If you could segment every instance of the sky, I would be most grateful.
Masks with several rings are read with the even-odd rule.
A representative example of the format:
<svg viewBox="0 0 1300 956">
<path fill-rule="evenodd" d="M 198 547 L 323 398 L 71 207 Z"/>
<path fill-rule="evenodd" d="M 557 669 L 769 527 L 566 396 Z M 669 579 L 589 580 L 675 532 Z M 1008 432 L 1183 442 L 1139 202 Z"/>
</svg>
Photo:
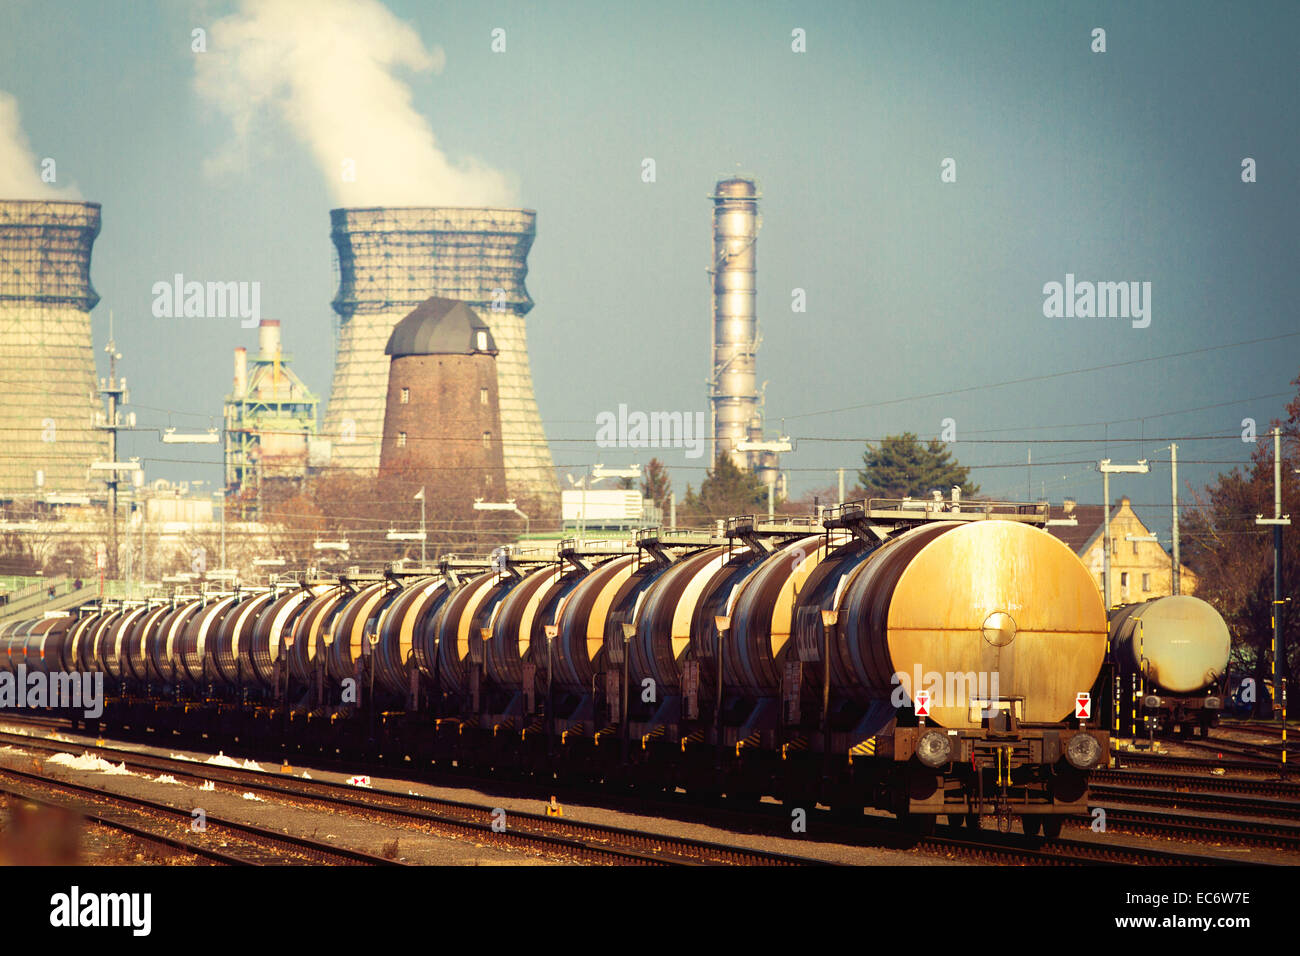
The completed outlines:
<svg viewBox="0 0 1300 956">
<path fill-rule="evenodd" d="M 1112 480 L 1157 527 L 1168 527 L 1170 439 L 1179 441 L 1180 483 L 1198 487 L 1251 456 L 1241 420 L 1253 419 L 1261 436 L 1294 393 L 1300 354 L 1295 40 L 1300 14 L 1296 3 L 458 3 L 352 0 L 318 4 L 6 2 L 0 12 L 0 192 L 15 193 L 45 157 L 57 160 L 56 194 L 103 204 L 91 278 L 102 299 L 92 316 L 102 375 L 110 318 L 140 424 L 195 429 L 219 423 L 235 346 L 256 344 L 237 318 L 155 318 L 152 286 L 172 278 L 260 282 L 262 316 L 280 319 L 294 369 L 326 400 L 337 324 L 329 209 L 368 201 L 467 206 L 486 200 L 538 211 L 527 285 L 536 305 L 526 320 L 536 397 L 559 472 L 664 458 L 678 494 L 701 480 L 707 462 L 677 450 L 599 449 L 593 440 L 602 410 L 707 411 L 712 187 L 719 177 L 753 175 L 762 191 L 758 261 L 759 371 L 770 431 L 790 435 L 796 449 L 783 458 L 792 496 L 832 485 L 841 466 L 852 484 L 866 441 L 906 431 L 937 438 L 950 418 L 951 450 L 992 497 L 1101 500 L 1097 458 L 1152 460 L 1152 474 Z M 1149 322 L 1045 315 L 1046 284 L 1149 281 Z M 216 446 L 166 446 L 148 431 L 123 439 L 151 478 L 221 480 Z M 340 182 L 334 156 L 361 151 L 372 174 L 355 190 Z M 642 181 L 643 159 L 655 159 L 655 181 Z"/>
</svg>

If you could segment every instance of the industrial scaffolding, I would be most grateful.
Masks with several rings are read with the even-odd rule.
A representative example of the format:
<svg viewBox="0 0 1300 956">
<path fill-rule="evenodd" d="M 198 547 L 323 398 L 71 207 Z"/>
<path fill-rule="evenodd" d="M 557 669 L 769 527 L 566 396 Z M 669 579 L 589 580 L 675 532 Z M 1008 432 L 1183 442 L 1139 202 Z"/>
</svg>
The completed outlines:
<svg viewBox="0 0 1300 956">
<path fill-rule="evenodd" d="M 502 436 L 507 482 L 511 495 L 537 497 L 548 511 L 558 510 L 558 488 L 532 386 L 524 318 L 534 305 L 525 287 L 528 254 L 535 236 L 535 212 L 528 210 L 465 208 L 371 208 L 332 210 L 331 217 L 339 284 L 333 307 L 339 317 L 335 371 L 324 431 L 332 443 L 331 464 L 370 473 L 378 469 L 390 364 L 384 350 L 394 325 L 430 295 L 456 299 L 471 305 L 488 324 L 499 349 L 497 364 Z"/>
<path fill-rule="evenodd" d="M 225 402 L 225 485 L 228 495 L 235 495 L 248 488 L 255 488 L 259 496 L 264 482 L 302 482 L 308 471 L 311 447 L 317 432 L 317 412 L 319 401 L 291 367 L 292 355 L 282 352 L 279 321 L 263 319 L 260 324 L 258 352 L 250 357 L 243 347 L 236 348 L 233 387 Z"/>
<path fill-rule="evenodd" d="M 89 478 L 89 464 L 107 457 L 108 447 L 101 407 L 98 403 L 90 312 L 100 299 L 90 282 L 90 253 L 100 228 L 100 204 L 64 201 L 0 200 L 0 378 L 5 394 L 0 406 L 0 498 L 30 497 L 43 492 L 85 492 L 99 486 Z"/>
</svg>

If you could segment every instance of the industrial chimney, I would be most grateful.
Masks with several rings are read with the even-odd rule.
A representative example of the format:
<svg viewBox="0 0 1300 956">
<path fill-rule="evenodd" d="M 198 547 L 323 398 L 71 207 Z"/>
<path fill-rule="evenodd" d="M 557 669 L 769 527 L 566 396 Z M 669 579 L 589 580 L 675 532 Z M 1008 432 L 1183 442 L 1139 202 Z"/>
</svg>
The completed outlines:
<svg viewBox="0 0 1300 956">
<path fill-rule="evenodd" d="M 83 202 L 0 200 L 0 376 L 6 392 L 0 406 L 0 434 L 5 435 L 0 458 L 0 496 L 31 495 L 36 488 L 36 471 L 42 471 L 44 492 L 83 491 L 103 485 L 88 478 L 90 463 L 108 458 L 107 433 L 95 427 L 96 415 L 103 412 L 98 400 L 90 312 L 100 299 L 90 282 L 91 247 L 100 230 L 100 204 Z"/>
<path fill-rule="evenodd" d="M 499 353 L 496 360 L 506 483 L 510 497 L 534 497 L 544 513 L 558 512 L 559 492 L 532 386 L 524 318 L 533 305 L 524 284 L 528 254 L 535 236 L 535 212 L 528 210 L 469 208 L 350 208 L 331 211 L 332 235 L 338 254 L 339 291 L 332 305 L 340 318 L 334 379 L 324 429 L 332 444 L 331 465 L 373 474 L 379 467 L 390 362 L 384 350 L 396 324 L 431 296 L 460 300 L 471 307 L 487 323 Z"/>
<path fill-rule="evenodd" d="M 736 465 L 745 470 L 757 464 L 748 452 L 736 450 L 737 443 L 762 435 L 760 402 L 756 379 L 757 324 L 756 311 L 756 242 L 759 224 L 757 205 L 759 193 L 752 179 L 733 178 L 717 182 L 713 200 L 713 304 L 710 391 L 714 436 L 714 457 L 728 453 Z"/>
</svg>

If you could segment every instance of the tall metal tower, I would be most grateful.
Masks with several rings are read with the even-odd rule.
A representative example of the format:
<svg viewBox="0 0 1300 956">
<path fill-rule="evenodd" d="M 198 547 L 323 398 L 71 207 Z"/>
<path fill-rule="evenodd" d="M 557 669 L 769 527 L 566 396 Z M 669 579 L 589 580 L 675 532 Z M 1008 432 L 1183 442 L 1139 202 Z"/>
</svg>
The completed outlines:
<svg viewBox="0 0 1300 956">
<path fill-rule="evenodd" d="M 40 487 L 47 492 L 85 492 L 99 484 L 90 477 L 89 465 L 108 456 L 108 437 L 94 426 L 98 405 L 90 313 L 100 299 L 90 283 L 91 249 L 100 229 L 100 205 L 93 202 L 0 200 L 0 378 L 5 392 L 0 404 L 0 497 L 30 495 Z"/>
<path fill-rule="evenodd" d="M 756 242 L 759 229 L 758 200 L 760 194 L 754 181 L 738 177 L 719 181 L 711 198 L 713 202 L 712 327 L 711 370 L 709 389 L 713 423 L 714 446 L 712 460 L 726 453 L 739 468 L 748 469 L 755 465 L 750 453 L 736 449 L 739 444 L 749 440 L 755 429 L 761 437 L 760 397 L 756 379 L 756 355 L 759 343 L 756 310 Z"/>
<path fill-rule="evenodd" d="M 511 496 L 538 498 L 544 511 L 558 513 L 559 491 L 532 386 L 524 317 L 534 305 L 526 289 L 527 256 L 535 236 L 535 211 L 476 208 L 356 208 L 331 210 L 332 236 L 338 255 L 339 291 L 332 305 L 340 318 L 335 372 L 323 431 L 332 443 L 331 464 L 370 474 L 378 470 L 390 363 L 384 350 L 394 326 L 429 296 L 460 300 L 471 306 L 489 326 L 499 352 L 496 361 L 506 479 Z"/>
</svg>

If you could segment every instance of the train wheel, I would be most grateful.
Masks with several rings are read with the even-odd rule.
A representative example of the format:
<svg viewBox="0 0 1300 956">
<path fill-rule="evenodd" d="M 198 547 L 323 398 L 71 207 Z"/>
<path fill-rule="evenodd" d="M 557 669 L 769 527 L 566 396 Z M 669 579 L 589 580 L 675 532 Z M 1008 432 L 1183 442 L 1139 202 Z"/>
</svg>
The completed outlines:
<svg viewBox="0 0 1300 956">
<path fill-rule="evenodd" d="M 1041 819 L 1042 832 L 1045 839 L 1050 840 L 1054 840 L 1060 837 L 1063 824 L 1063 817 L 1059 816 L 1043 816 Z"/>
<path fill-rule="evenodd" d="M 981 815 L 978 813 L 967 813 L 964 818 L 966 828 L 975 831 L 981 829 Z"/>
<path fill-rule="evenodd" d="M 1041 815 L 1025 815 L 1021 817 L 1023 831 L 1026 836 L 1031 837 L 1036 837 L 1042 832 L 1044 820 Z"/>
</svg>

